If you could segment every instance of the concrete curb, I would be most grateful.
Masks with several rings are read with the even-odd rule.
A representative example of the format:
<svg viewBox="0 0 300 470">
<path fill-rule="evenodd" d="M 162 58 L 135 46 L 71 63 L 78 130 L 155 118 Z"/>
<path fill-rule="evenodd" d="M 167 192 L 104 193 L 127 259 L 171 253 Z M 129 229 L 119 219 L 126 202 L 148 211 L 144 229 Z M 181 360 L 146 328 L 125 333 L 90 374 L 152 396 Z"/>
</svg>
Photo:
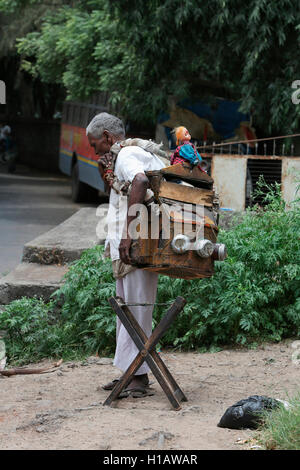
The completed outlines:
<svg viewBox="0 0 300 470">
<path fill-rule="evenodd" d="M 7 304 L 14 300 L 24 296 L 28 297 L 32 297 L 36 296 L 43 299 L 48 302 L 52 293 L 60 287 L 63 281 L 63 277 L 66 273 L 68 269 L 68 265 L 60 266 L 53 265 L 49 266 L 31 263 L 21 263 L 11 272 L 6 276 L 0 280 L 0 304 Z"/>
<path fill-rule="evenodd" d="M 98 209 L 89 207 L 81 209 L 61 224 L 30 242 L 24 246 L 22 262 L 12 271 L 8 274 L 0 279 L 0 306 L 4 306 L 12 301 L 24 297 L 22 296 L 43 298 L 45 301 L 49 301 L 52 293 L 62 285 L 64 276 L 68 270 L 68 264 L 80 258 L 83 251 L 99 244 L 103 244 L 103 240 L 99 240 L 96 233 L 97 226 L 104 219 L 96 215 Z"/>
<path fill-rule="evenodd" d="M 97 238 L 96 229 L 100 219 L 96 214 L 96 208 L 82 208 L 68 219 L 51 230 L 24 245 L 22 261 L 27 263 L 52 264 L 66 264 L 80 258 L 82 252 L 102 242 Z"/>
</svg>

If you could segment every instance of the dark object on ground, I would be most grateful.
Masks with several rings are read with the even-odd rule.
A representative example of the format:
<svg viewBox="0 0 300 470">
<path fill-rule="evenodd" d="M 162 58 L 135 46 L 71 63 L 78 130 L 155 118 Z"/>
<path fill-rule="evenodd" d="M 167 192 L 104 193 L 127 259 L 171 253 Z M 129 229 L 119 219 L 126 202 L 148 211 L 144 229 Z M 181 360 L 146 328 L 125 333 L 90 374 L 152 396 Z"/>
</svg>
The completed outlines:
<svg viewBox="0 0 300 470">
<path fill-rule="evenodd" d="M 146 387 L 142 388 L 136 387 L 138 388 L 128 389 L 124 389 L 118 396 L 119 399 L 130 397 L 137 398 L 143 398 L 147 396 L 152 396 L 154 395 L 154 391 L 149 388 Z"/>
<path fill-rule="evenodd" d="M 219 427 L 234 429 L 246 429 L 244 428 L 256 429 L 261 423 L 261 413 L 266 410 L 269 411 L 276 408 L 280 405 L 280 402 L 272 398 L 254 395 L 239 401 L 227 409 L 218 424 Z"/>
</svg>

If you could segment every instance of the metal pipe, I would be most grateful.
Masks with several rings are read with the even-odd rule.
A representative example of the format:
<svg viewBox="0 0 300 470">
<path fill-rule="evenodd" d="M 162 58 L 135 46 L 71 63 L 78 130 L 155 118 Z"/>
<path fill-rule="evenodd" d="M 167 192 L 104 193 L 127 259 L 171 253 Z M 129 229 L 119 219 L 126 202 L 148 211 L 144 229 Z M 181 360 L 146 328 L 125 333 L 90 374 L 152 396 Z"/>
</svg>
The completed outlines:
<svg viewBox="0 0 300 470">
<path fill-rule="evenodd" d="M 300 137 L 300 134 L 293 134 L 289 135 L 279 136 L 266 138 L 254 139 L 250 139 L 237 142 L 232 142 L 217 144 L 213 143 L 213 146 L 217 147 L 225 145 L 236 144 L 234 145 L 239 144 L 255 142 L 265 141 L 277 139 L 281 139 L 290 137 Z M 200 148 L 201 150 L 201 147 L 197 147 Z"/>
</svg>

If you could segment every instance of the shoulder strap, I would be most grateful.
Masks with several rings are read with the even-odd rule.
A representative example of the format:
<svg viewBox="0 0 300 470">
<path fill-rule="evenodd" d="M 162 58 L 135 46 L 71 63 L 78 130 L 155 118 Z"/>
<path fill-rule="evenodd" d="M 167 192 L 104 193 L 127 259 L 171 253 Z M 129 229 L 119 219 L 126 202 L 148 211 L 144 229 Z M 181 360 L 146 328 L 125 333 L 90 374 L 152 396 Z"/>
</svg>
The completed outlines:
<svg viewBox="0 0 300 470">
<path fill-rule="evenodd" d="M 115 163 L 118 155 L 122 148 L 129 146 L 137 146 L 159 157 L 167 158 L 166 154 L 161 148 L 163 144 L 158 144 L 150 140 L 146 140 L 138 138 L 130 138 L 123 141 L 117 142 L 110 148 L 110 153 L 104 156 L 99 158 L 98 162 L 102 164 L 105 169 L 104 173 L 104 177 L 111 188 L 112 187 L 119 194 L 125 195 L 129 193 L 131 185 L 130 181 L 121 182 L 114 174 Z"/>
</svg>

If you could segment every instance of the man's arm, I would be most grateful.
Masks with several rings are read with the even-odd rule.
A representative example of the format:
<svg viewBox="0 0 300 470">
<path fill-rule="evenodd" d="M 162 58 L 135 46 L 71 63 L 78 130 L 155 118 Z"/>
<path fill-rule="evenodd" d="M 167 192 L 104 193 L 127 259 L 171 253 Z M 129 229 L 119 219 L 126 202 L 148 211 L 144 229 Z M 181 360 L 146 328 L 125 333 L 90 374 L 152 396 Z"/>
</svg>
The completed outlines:
<svg viewBox="0 0 300 470">
<path fill-rule="evenodd" d="M 133 180 L 129 198 L 128 203 L 128 211 L 131 206 L 135 204 L 143 204 L 146 194 L 147 189 L 149 185 L 149 181 L 147 177 L 144 173 L 138 173 Z M 130 258 L 129 254 L 131 243 L 131 239 L 128 232 L 128 228 L 132 220 L 136 219 L 136 216 L 129 216 L 127 213 L 127 219 L 124 234 L 119 246 L 119 252 L 121 260 L 126 264 L 130 264 Z"/>
</svg>

